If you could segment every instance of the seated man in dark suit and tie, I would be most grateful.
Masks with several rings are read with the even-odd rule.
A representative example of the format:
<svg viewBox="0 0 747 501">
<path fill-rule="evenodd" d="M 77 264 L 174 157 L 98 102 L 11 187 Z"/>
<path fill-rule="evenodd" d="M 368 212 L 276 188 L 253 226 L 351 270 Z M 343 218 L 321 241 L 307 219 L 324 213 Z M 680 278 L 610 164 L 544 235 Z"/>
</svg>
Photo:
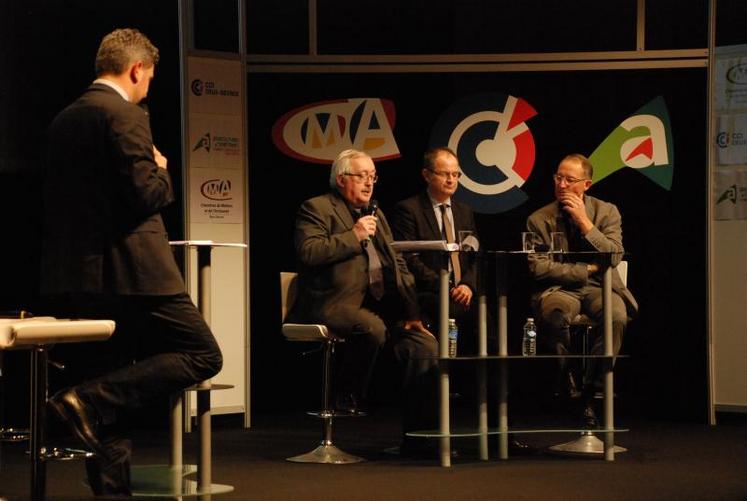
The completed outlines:
<svg viewBox="0 0 747 501">
<path fill-rule="evenodd" d="M 401 255 L 391 247 L 392 233 L 382 210 L 372 207 L 372 194 L 378 177 L 374 163 L 367 153 L 355 150 L 345 150 L 338 155 L 331 168 L 328 193 L 304 201 L 297 214 L 295 233 L 295 245 L 299 266 L 299 296 L 291 316 L 301 321 L 326 324 L 335 334 L 346 339 L 345 355 L 337 384 L 337 410 L 356 411 L 366 394 L 377 357 L 385 344 L 392 348 L 395 360 L 403 371 L 405 400 L 404 431 L 434 427 L 437 409 L 434 395 L 436 382 L 435 360 L 425 358 L 438 356 L 437 341 L 420 320 L 414 280 Z"/>
<path fill-rule="evenodd" d="M 471 207 L 452 198 L 458 186 L 461 172 L 456 154 L 448 147 L 434 147 L 424 153 L 422 175 L 426 183 L 426 189 L 419 194 L 398 203 L 393 212 L 393 230 L 396 240 L 444 240 L 448 242 L 457 242 L 459 231 L 471 231 L 477 240 L 477 229 Z M 450 287 L 449 318 L 455 318 L 459 329 L 458 354 L 476 354 L 478 350 L 477 341 L 477 307 L 472 307 L 478 279 L 475 257 L 463 252 L 449 255 Z M 418 290 L 418 296 L 424 316 L 432 325 L 436 325 L 439 317 L 439 273 L 443 265 L 441 253 L 429 252 L 406 254 L 407 264 L 415 277 Z M 488 353 L 496 353 L 495 325 L 488 310 Z M 512 438 L 509 444 L 512 454 L 526 454 L 534 452 L 529 446 Z M 495 381 L 498 375 L 492 374 L 490 380 Z"/>
<path fill-rule="evenodd" d="M 550 248 L 552 232 L 564 232 L 567 247 L 563 251 L 587 251 L 616 252 L 611 261 L 614 267 L 618 264 L 624 251 L 622 239 L 621 216 L 616 206 L 585 194 L 592 184 L 593 167 L 587 158 L 578 153 L 567 156 L 561 161 L 553 178 L 556 200 L 531 214 L 527 221 L 527 229 L 536 235 L 536 244 Z M 566 256 L 561 263 L 545 253 L 529 253 L 529 268 L 534 280 L 532 306 L 540 322 L 540 331 L 553 353 L 561 355 L 569 354 L 570 336 L 569 325 L 576 315 L 583 313 L 598 321 L 602 320 L 602 270 L 594 258 L 583 259 Z M 628 318 L 637 312 L 637 303 L 622 281 L 616 269 L 612 269 L 612 304 L 613 354 L 619 353 Z M 608 365 L 589 358 L 583 384 L 583 418 L 587 427 L 597 427 L 596 414 L 592 405 L 595 385 L 601 385 L 601 378 Z M 591 356 L 604 354 L 603 338 L 598 334 L 590 351 Z M 561 361 L 562 381 L 569 381 L 566 371 L 565 361 Z"/>
<path fill-rule="evenodd" d="M 425 152 L 422 174 L 427 186 L 423 192 L 398 203 L 393 210 L 392 224 L 395 240 L 442 240 L 456 243 L 459 231 L 471 231 L 477 238 L 477 233 L 472 208 L 451 198 L 458 186 L 461 173 L 456 155 L 447 147 L 436 147 Z M 472 343 L 471 349 L 475 349 L 475 319 L 477 308 L 471 308 L 477 280 L 475 262 L 468 253 L 451 253 L 448 265 L 450 273 L 450 295 L 449 318 L 455 318 L 460 330 L 459 347 L 468 340 Z M 442 254 L 434 252 L 406 253 L 407 265 L 415 277 L 419 300 L 425 317 L 435 327 L 439 317 L 439 272 L 442 267 Z"/>
</svg>

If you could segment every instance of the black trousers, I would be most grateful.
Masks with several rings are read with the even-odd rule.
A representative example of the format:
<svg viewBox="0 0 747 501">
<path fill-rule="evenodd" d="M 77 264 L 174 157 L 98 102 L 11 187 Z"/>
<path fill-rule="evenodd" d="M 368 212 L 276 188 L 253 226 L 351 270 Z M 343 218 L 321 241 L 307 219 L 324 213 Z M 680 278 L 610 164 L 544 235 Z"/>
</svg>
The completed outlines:
<svg viewBox="0 0 747 501">
<path fill-rule="evenodd" d="M 222 356 L 216 340 L 199 311 L 186 293 L 168 296 L 121 296 L 81 295 L 47 298 L 48 311 L 58 317 L 104 319 L 113 319 L 116 323 L 115 334 L 106 343 L 89 343 L 77 346 L 72 344 L 65 357 L 76 375 L 74 385 L 79 397 L 96 409 L 106 425 L 115 423 L 118 416 L 128 410 L 140 408 L 161 401 L 167 401 L 168 396 L 186 387 L 214 376 L 222 368 Z"/>
</svg>

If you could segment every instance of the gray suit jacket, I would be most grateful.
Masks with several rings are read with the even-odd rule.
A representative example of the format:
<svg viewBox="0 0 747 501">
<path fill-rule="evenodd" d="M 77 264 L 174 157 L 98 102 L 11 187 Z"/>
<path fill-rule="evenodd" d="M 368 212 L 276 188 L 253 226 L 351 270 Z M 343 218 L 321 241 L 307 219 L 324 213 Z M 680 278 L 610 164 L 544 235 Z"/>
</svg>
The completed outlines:
<svg viewBox="0 0 747 501">
<path fill-rule="evenodd" d="M 612 258 L 612 265 L 617 266 L 624 251 L 622 239 L 621 217 L 616 205 L 585 195 L 585 204 L 587 215 L 595 227 L 582 239 L 581 248 L 563 249 L 567 251 L 585 251 L 620 252 Z M 575 289 L 588 284 L 587 262 L 554 262 L 547 253 L 538 252 L 529 255 L 529 268 L 534 280 L 534 288 L 532 298 L 534 303 L 551 292 L 561 289 Z M 554 201 L 531 214 L 527 221 L 527 230 L 536 233 L 538 240 L 534 244 L 549 246 L 551 239 L 550 233 L 558 231 L 568 233 L 567 223 L 558 203 Z M 630 316 L 634 316 L 639 308 L 632 294 L 623 283 L 616 269 L 612 269 L 612 289 L 624 299 Z"/>
<path fill-rule="evenodd" d="M 301 206 L 297 215 L 295 233 L 295 246 L 299 264 L 299 296 L 291 316 L 307 321 L 326 322 L 336 306 L 345 305 L 359 308 L 362 304 L 368 289 L 368 257 L 353 231 L 354 220 L 343 198 L 335 191 L 305 201 Z M 379 208 L 376 214 L 378 218 L 377 238 L 382 238 L 389 262 L 395 264 L 392 271 L 395 278 L 398 291 L 410 320 L 419 318 L 413 275 L 409 271 L 402 256 L 391 248 L 392 232 L 383 213 Z"/>
</svg>

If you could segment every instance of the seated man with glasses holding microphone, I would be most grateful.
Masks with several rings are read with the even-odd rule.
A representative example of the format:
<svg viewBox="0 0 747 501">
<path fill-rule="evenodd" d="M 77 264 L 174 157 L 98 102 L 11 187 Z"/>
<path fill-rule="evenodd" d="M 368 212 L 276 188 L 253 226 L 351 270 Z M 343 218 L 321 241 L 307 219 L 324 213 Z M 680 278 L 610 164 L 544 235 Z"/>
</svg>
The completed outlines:
<svg viewBox="0 0 747 501">
<path fill-rule="evenodd" d="M 527 220 L 527 230 L 535 233 L 535 247 L 551 248 L 551 233 L 560 232 L 565 235 L 563 252 L 593 251 L 618 253 L 611 259 L 615 266 L 620 260 L 624 251 L 622 239 L 621 216 L 615 205 L 590 196 L 585 193 L 592 186 L 593 166 L 585 156 L 571 153 L 561 161 L 553 177 L 556 200 L 531 214 Z M 532 306 L 540 322 L 540 329 L 552 352 L 561 355 L 569 354 L 570 338 L 569 324 L 581 312 L 601 323 L 603 314 L 601 269 L 592 256 L 584 259 L 567 255 L 561 263 L 545 253 L 529 253 L 528 258 L 530 272 L 533 277 Z M 634 316 L 638 308 L 635 299 L 623 283 L 617 271 L 612 269 L 612 286 L 613 354 L 619 353 L 628 318 Z M 587 360 L 582 391 L 584 425 L 592 429 L 598 425 L 596 414 L 592 405 L 595 384 L 600 385 L 605 363 L 612 363 L 606 359 L 601 365 L 594 358 Z M 564 360 L 561 359 L 561 378 L 565 393 L 574 394 L 573 382 Z M 603 337 L 597 334 L 590 351 L 591 356 L 604 354 Z"/>
<path fill-rule="evenodd" d="M 299 321 L 325 324 L 337 335 L 346 339 L 345 355 L 337 383 L 336 410 L 358 412 L 361 399 L 365 396 L 378 355 L 385 346 L 402 372 L 405 406 L 404 431 L 433 428 L 432 421 L 436 419 L 435 385 L 437 380 L 436 361 L 438 350 L 436 338 L 423 326 L 417 301 L 414 279 L 400 253 L 391 248 L 392 234 L 387 220 L 372 198 L 374 187 L 378 178 L 373 160 L 364 152 L 351 149 L 340 152 L 332 165 L 329 180 L 330 192 L 304 201 L 297 213 L 295 228 L 295 245 L 299 268 L 299 299 L 290 315 Z"/>
</svg>

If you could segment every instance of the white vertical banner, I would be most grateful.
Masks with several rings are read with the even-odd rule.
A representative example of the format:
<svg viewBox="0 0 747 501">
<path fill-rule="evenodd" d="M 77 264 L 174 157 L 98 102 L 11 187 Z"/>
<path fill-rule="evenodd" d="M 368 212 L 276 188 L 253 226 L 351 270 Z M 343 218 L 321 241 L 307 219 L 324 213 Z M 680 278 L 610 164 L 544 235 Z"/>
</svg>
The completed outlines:
<svg viewBox="0 0 747 501">
<path fill-rule="evenodd" d="M 746 201 L 747 189 L 747 128 L 747 44 L 717 47 L 715 53 L 715 93 L 713 101 L 714 117 L 716 126 L 715 137 L 713 141 L 716 177 L 712 197 L 715 219 L 719 220 L 738 219 L 747 219 Z"/>
<path fill-rule="evenodd" d="M 241 61 L 237 58 L 230 59 L 189 56 L 187 60 L 187 164 L 185 207 L 187 226 L 187 239 L 192 240 L 209 240 L 219 243 L 246 243 L 248 223 L 247 205 L 245 125 L 246 115 Z M 211 327 L 222 350 L 224 362 L 222 371 L 213 379 L 213 383 L 234 385 L 232 389 L 211 393 L 212 411 L 220 413 L 249 412 L 248 392 L 248 252 L 244 249 L 219 247 L 212 250 Z M 189 287 L 194 299 L 196 291 L 196 261 L 194 253 L 191 258 Z"/>
</svg>

